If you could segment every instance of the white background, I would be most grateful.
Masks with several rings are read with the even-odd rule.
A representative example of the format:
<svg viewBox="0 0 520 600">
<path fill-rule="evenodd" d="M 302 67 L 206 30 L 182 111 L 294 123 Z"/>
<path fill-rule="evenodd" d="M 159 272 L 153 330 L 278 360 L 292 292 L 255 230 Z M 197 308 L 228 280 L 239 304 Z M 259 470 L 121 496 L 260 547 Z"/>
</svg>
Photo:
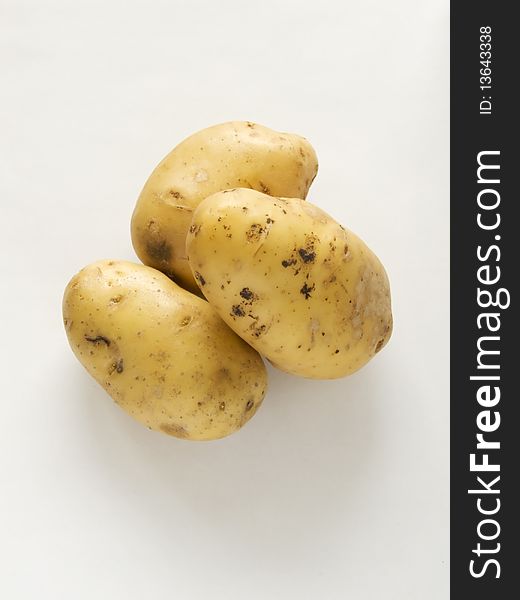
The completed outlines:
<svg viewBox="0 0 520 600">
<path fill-rule="evenodd" d="M 0 164 L 2 304 L 1 347 L 2 371 L 0 457 L 0 597 L 10 600 L 129 600 L 149 598 L 252 600 L 434 600 L 448 598 L 448 94 L 449 18 L 447 0 L 426 0 L 307 2 L 303 0 L 131 1 L 0 0 Z M 387 266 L 393 289 L 395 328 L 391 343 L 365 369 L 348 379 L 328 382 L 308 381 L 270 370 L 270 390 L 262 409 L 244 429 L 226 440 L 194 444 L 147 431 L 127 417 L 86 374 L 69 349 L 61 321 L 61 296 L 68 279 L 85 264 L 101 258 L 135 259 L 130 243 L 129 220 L 139 190 L 157 161 L 184 137 L 203 127 L 230 119 L 246 119 L 307 136 L 317 150 L 321 168 L 309 198 L 364 238 Z"/>
</svg>

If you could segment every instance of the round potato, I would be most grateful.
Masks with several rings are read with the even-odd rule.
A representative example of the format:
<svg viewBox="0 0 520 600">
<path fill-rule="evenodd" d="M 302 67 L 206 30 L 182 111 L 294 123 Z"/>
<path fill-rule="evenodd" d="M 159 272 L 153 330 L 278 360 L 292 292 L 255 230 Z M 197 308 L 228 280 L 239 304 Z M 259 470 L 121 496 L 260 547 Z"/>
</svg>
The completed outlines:
<svg viewBox="0 0 520 600">
<path fill-rule="evenodd" d="M 72 278 L 65 291 L 63 302 L 63 318 L 70 346 L 84 367 L 125 411 L 151 429 L 189 440 L 209 440 L 223 437 L 237 430 L 253 416 L 261 403 L 266 389 L 266 371 L 261 357 L 226 326 L 207 302 L 182 289 L 161 273 L 149 267 L 122 261 L 104 261 L 89 265 Z"/>
<path fill-rule="evenodd" d="M 274 196 L 294 196 L 305 198 L 318 169 L 316 154 L 307 140 L 297 135 L 277 132 L 254 123 L 235 121 L 214 126 L 194 134 L 182 142 L 167 155 L 153 171 L 139 197 L 132 217 L 131 232 L 133 245 L 137 255 L 143 263 L 160 270 L 186 288 L 198 291 L 187 261 L 185 242 L 193 211 L 202 200 L 215 192 L 234 187 L 252 188 Z"/>
<path fill-rule="evenodd" d="M 250 189 L 235 189 L 214 194 L 202 202 L 195 211 L 187 240 L 187 250 L 194 275 L 206 298 L 231 328 L 276 366 L 285 371 L 311 378 L 335 378 L 351 374 L 370 360 L 387 342 L 391 334 L 392 320 L 389 284 L 383 265 L 362 240 L 339 224 L 319 208 L 299 199 L 274 198 Z"/>
</svg>

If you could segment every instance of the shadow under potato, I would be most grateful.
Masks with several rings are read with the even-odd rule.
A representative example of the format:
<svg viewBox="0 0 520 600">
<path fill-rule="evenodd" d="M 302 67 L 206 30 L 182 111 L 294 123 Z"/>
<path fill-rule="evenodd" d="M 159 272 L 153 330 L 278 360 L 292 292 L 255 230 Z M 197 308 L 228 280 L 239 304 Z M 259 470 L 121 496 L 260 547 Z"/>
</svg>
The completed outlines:
<svg viewBox="0 0 520 600">
<path fill-rule="evenodd" d="M 146 515 L 151 527 L 159 527 L 162 535 L 170 533 L 174 541 L 176 522 L 193 519 L 212 537 L 222 536 L 247 545 L 251 554 L 269 544 L 274 530 L 285 531 L 290 549 L 296 544 L 319 543 L 331 535 L 332 514 L 340 514 L 343 521 L 356 518 L 356 506 L 363 502 L 364 481 L 371 462 L 373 440 L 379 435 L 378 404 L 383 394 L 382 383 L 370 376 L 370 367 L 347 379 L 328 381 L 312 381 L 288 375 L 269 366 L 269 389 L 263 404 L 254 418 L 239 431 L 225 439 L 208 442 L 189 442 L 147 430 L 116 406 L 103 389 L 78 369 L 74 401 L 80 404 L 77 427 L 88 430 L 79 439 L 87 446 L 81 450 L 92 457 L 92 468 L 104 471 L 106 485 L 111 487 L 110 496 L 121 494 L 125 503 L 135 503 L 134 509 Z"/>
</svg>

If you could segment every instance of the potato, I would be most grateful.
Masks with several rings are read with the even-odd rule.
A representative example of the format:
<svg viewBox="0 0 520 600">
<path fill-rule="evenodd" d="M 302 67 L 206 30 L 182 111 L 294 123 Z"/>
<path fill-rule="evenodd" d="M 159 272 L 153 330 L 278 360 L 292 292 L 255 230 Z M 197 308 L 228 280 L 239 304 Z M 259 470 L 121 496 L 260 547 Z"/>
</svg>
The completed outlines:
<svg viewBox="0 0 520 600">
<path fill-rule="evenodd" d="M 192 270 L 206 298 L 231 328 L 276 366 L 287 372 L 311 378 L 336 378 L 353 373 L 370 360 L 387 342 L 391 334 L 392 322 L 389 283 L 382 264 L 360 238 L 340 225 L 320 209 L 299 199 L 274 198 L 250 189 L 235 189 L 214 194 L 202 202 L 195 211 L 187 240 L 187 249 Z"/>
<path fill-rule="evenodd" d="M 202 200 L 215 192 L 234 187 L 248 187 L 276 196 L 294 196 L 305 198 L 318 169 L 315 152 L 307 140 L 297 135 L 277 132 L 254 123 L 236 121 L 217 125 L 201 131 L 189 137 L 172 150 L 153 171 L 139 197 L 133 214 L 131 226 L 132 241 L 137 255 L 143 263 L 160 270 L 186 288 L 198 293 L 198 289 L 190 271 L 185 250 L 185 241 L 193 211 Z"/>
<path fill-rule="evenodd" d="M 149 267 L 122 261 L 104 261 L 89 265 L 72 278 L 65 291 L 63 303 L 63 318 L 70 346 L 83 366 L 125 411 L 151 429 L 189 440 L 209 440 L 223 437 L 237 430 L 254 415 L 262 401 L 266 386 L 266 371 L 261 357 L 226 326 L 207 302 L 182 289 L 161 273 Z"/>
</svg>

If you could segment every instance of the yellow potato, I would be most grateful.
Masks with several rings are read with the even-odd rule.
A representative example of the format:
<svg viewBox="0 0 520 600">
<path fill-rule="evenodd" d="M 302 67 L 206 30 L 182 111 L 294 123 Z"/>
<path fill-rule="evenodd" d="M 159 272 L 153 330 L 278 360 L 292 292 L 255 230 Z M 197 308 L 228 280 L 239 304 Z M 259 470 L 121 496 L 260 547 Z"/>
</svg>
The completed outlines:
<svg viewBox="0 0 520 600">
<path fill-rule="evenodd" d="M 249 189 L 235 189 L 214 194 L 202 202 L 195 211 L 187 240 L 187 249 L 191 267 L 201 289 L 210 303 L 231 328 L 276 366 L 285 371 L 311 378 L 335 378 L 351 374 L 370 360 L 386 343 L 391 335 L 392 321 L 389 284 L 383 265 L 361 239 L 340 225 L 324 212 L 311 204 L 298 199 L 273 198 Z"/>
<path fill-rule="evenodd" d="M 202 200 L 215 192 L 234 187 L 252 188 L 274 196 L 294 196 L 305 198 L 318 169 L 316 154 L 307 140 L 297 135 L 277 132 L 254 123 L 235 121 L 214 126 L 194 134 L 183 141 L 167 155 L 153 171 L 139 197 L 133 214 L 131 227 L 132 241 L 137 255 L 143 263 L 162 271 L 187 289 L 198 291 L 189 267 L 185 250 L 185 241 L 193 211 Z"/>
<path fill-rule="evenodd" d="M 193 440 L 209 440 L 223 437 L 237 430 L 249 420 L 262 402 L 266 386 L 266 372 L 261 357 L 225 325 L 208 303 L 179 287 L 164 275 L 152 268 L 127 262 L 104 260 L 89 265 L 72 278 L 65 291 L 63 303 L 63 318 L 70 345 L 80 362 L 126 412 L 148 427 L 178 437 Z"/>
</svg>

